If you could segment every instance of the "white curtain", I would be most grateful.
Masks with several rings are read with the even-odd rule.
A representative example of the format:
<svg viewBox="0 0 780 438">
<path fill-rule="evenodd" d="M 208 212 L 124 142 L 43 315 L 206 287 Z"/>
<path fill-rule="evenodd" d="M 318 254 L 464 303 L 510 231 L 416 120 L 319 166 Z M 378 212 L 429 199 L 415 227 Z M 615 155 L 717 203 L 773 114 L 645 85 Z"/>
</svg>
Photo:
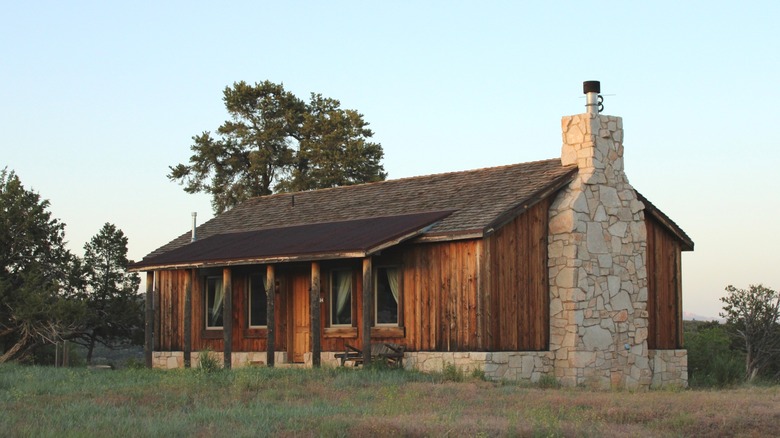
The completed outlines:
<svg viewBox="0 0 780 438">
<path fill-rule="evenodd" d="M 214 301 L 212 309 L 212 321 L 216 321 L 218 317 L 222 310 L 223 293 L 222 282 L 218 280 L 215 280 L 215 294 Z"/>
<path fill-rule="evenodd" d="M 351 292 L 351 274 L 346 272 L 337 272 L 336 275 L 337 283 L 336 315 L 340 315 L 342 311 L 346 306 L 347 300 L 350 296 Z"/>
<path fill-rule="evenodd" d="M 399 268 L 387 268 L 386 273 L 391 292 L 397 304 L 398 303 L 399 297 Z"/>
</svg>

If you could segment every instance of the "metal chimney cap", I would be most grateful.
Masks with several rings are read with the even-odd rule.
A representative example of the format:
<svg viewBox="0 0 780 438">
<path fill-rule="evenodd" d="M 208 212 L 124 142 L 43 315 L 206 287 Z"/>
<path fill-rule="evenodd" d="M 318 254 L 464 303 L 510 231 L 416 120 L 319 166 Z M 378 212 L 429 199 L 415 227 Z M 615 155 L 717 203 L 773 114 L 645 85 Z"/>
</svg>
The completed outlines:
<svg viewBox="0 0 780 438">
<path fill-rule="evenodd" d="M 593 92 L 596 93 L 600 93 L 600 81 L 584 81 L 583 84 L 583 93 L 586 94 Z"/>
</svg>

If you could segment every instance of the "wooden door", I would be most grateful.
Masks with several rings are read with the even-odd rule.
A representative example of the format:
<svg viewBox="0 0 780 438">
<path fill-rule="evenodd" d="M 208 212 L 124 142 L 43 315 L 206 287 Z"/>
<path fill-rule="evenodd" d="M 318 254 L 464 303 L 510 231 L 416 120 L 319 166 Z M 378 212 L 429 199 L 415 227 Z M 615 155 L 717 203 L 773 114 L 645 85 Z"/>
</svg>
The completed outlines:
<svg viewBox="0 0 780 438">
<path fill-rule="evenodd" d="M 290 343 L 291 357 L 292 362 L 304 362 L 304 353 L 311 351 L 310 340 L 310 302 L 309 291 L 311 281 L 309 275 L 305 272 L 297 272 L 292 275 L 291 288 L 291 292 L 292 300 L 290 300 L 290 314 L 292 318 L 291 324 L 292 328 L 292 338 Z"/>
</svg>

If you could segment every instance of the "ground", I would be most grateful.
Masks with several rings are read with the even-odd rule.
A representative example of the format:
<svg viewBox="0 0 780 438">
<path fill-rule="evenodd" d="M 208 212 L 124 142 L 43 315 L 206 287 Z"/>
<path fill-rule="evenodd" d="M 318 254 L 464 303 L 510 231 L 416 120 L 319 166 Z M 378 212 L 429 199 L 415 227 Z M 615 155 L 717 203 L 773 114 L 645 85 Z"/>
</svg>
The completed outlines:
<svg viewBox="0 0 780 438">
<path fill-rule="evenodd" d="M 489 382 L 451 370 L 439 375 L 380 369 L 270 369 L 262 367 L 228 371 L 127 369 L 112 371 L 3 365 L 0 370 L 0 430 L 11 436 L 264 436 L 394 436 L 399 435 L 506 436 L 772 436 L 780 422 L 780 387 L 741 387 L 718 391 L 668 390 L 636 393 L 533 387 L 503 382 Z"/>
</svg>

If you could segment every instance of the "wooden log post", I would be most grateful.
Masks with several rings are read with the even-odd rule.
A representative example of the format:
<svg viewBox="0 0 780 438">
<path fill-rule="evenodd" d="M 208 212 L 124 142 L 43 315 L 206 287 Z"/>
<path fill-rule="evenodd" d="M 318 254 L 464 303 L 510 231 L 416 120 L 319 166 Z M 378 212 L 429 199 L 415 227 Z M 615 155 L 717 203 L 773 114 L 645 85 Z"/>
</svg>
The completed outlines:
<svg viewBox="0 0 780 438">
<path fill-rule="evenodd" d="M 196 276 L 194 268 L 193 270 L 187 270 L 184 275 L 185 288 L 184 315 L 184 350 L 183 355 L 185 368 L 191 368 L 192 336 L 192 294 L 193 282 Z"/>
<path fill-rule="evenodd" d="M 146 276 L 145 307 L 145 341 L 144 346 L 145 364 L 147 368 L 152 368 L 153 364 L 153 324 L 154 320 L 153 301 L 154 279 L 154 271 L 147 271 Z"/>
<path fill-rule="evenodd" d="M 267 367 L 274 367 L 275 363 L 275 312 L 274 308 L 275 304 L 275 272 L 274 265 L 269 264 L 266 268 L 266 283 L 265 287 L 267 296 Z"/>
<path fill-rule="evenodd" d="M 318 368 L 321 364 L 321 350 L 320 309 L 320 266 L 318 262 L 312 262 L 311 269 L 310 307 L 311 317 L 311 328 L 312 366 Z"/>
<path fill-rule="evenodd" d="M 362 349 L 364 366 L 371 363 L 371 340 L 372 312 L 373 305 L 372 300 L 373 295 L 372 268 L 372 261 L 370 256 L 363 258 L 362 271 L 363 276 L 362 283 Z"/>
<path fill-rule="evenodd" d="M 224 345 L 223 350 L 224 368 L 229 370 L 232 366 L 232 343 L 233 339 L 232 332 L 232 277 L 230 267 L 223 268 L 223 337 Z"/>
</svg>

